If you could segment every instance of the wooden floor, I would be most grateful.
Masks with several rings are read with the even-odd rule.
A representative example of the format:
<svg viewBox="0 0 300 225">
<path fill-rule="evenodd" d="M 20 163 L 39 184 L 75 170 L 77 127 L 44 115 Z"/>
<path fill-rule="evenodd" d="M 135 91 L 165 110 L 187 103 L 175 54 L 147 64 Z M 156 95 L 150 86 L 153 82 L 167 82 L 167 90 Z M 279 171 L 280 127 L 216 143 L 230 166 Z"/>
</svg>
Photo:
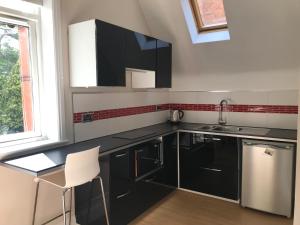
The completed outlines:
<svg viewBox="0 0 300 225">
<path fill-rule="evenodd" d="M 283 217 L 260 212 L 254 210 L 242 208 L 237 204 L 198 195 L 182 191 L 176 191 L 151 209 L 133 221 L 130 225 L 292 225 L 293 223 L 292 219 L 288 219 Z"/>
</svg>

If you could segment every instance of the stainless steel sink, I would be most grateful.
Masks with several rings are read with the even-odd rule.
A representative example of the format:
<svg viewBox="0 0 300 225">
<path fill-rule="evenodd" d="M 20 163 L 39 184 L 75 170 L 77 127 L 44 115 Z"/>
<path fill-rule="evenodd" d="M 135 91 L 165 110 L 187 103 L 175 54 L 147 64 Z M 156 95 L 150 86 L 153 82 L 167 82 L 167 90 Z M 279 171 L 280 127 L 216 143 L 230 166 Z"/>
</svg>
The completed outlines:
<svg viewBox="0 0 300 225">
<path fill-rule="evenodd" d="M 240 132 L 244 129 L 243 128 L 234 126 L 228 126 L 212 125 L 204 125 L 200 127 L 199 126 L 198 130 L 215 131 L 228 132 Z"/>
<path fill-rule="evenodd" d="M 247 134 L 262 135 L 266 135 L 270 130 L 271 129 L 263 128 L 259 128 L 245 127 L 231 126 L 213 125 L 205 125 L 198 127 L 197 130 L 208 131 L 214 132 L 212 131 L 221 132 L 234 133 Z"/>
<path fill-rule="evenodd" d="M 213 130 L 211 129 L 215 126 L 209 125 L 204 125 L 196 129 L 199 130 Z"/>
<path fill-rule="evenodd" d="M 232 132 L 237 133 L 235 132 L 240 132 L 244 129 L 240 127 L 230 126 L 216 126 L 211 130 L 217 131 L 228 132 Z"/>
</svg>

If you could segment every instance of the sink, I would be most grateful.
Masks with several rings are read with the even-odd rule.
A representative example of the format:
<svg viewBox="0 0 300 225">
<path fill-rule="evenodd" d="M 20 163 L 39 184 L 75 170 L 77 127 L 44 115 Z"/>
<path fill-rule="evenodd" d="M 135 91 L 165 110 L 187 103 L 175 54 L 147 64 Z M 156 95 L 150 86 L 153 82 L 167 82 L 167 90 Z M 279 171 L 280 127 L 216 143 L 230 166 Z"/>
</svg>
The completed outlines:
<svg viewBox="0 0 300 225">
<path fill-rule="evenodd" d="M 197 128 L 195 129 L 199 130 L 206 131 L 214 132 L 212 131 L 221 132 L 233 133 L 246 134 L 265 135 L 270 131 L 270 129 L 266 128 L 261 128 L 245 127 L 231 126 L 213 125 L 204 125 Z"/>
<path fill-rule="evenodd" d="M 202 126 L 196 129 L 203 130 L 212 130 L 214 126 L 210 125 L 206 125 Z"/>
<path fill-rule="evenodd" d="M 244 129 L 240 127 L 230 126 L 215 126 L 212 130 L 216 131 L 231 132 L 235 132 L 233 133 L 240 132 Z"/>
<path fill-rule="evenodd" d="M 227 126 L 213 125 L 204 125 L 196 129 L 199 130 L 214 131 L 227 132 L 231 132 L 235 133 L 240 132 L 244 129 L 240 127 L 231 126 Z"/>
</svg>

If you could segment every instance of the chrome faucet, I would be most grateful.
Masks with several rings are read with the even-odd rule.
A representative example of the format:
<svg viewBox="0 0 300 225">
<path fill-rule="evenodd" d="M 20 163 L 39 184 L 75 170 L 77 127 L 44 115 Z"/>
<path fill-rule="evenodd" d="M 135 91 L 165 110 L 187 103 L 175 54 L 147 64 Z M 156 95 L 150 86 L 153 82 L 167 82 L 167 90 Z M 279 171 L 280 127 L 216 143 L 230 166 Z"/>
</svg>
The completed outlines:
<svg viewBox="0 0 300 225">
<path fill-rule="evenodd" d="M 221 125 L 226 125 L 227 121 L 226 116 L 224 119 L 223 111 L 224 113 L 224 108 L 227 108 L 228 104 L 228 101 L 225 99 L 224 99 L 220 102 L 219 111 L 219 116 L 218 123 Z"/>
</svg>

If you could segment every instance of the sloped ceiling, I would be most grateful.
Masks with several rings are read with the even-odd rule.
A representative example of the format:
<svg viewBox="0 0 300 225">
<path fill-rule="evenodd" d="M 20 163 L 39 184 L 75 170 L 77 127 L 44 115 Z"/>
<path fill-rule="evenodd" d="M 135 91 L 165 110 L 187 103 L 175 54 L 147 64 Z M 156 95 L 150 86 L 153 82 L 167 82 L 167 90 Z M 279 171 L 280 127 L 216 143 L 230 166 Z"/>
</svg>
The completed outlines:
<svg viewBox="0 0 300 225">
<path fill-rule="evenodd" d="M 227 41 L 193 45 L 190 38 L 181 6 L 181 0 L 138 0 L 152 35 L 172 42 L 174 47 L 173 56 L 173 72 L 174 76 L 173 83 L 174 89 L 181 90 L 204 90 L 227 89 L 292 89 L 297 87 L 298 68 L 300 64 L 300 32 L 298 28 L 300 19 L 300 1 L 294 0 L 286 0 L 282 1 L 278 0 L 238 0 L 224 0 L 225 8 L 230 32 L 231 40 Z"/>
</svg>

